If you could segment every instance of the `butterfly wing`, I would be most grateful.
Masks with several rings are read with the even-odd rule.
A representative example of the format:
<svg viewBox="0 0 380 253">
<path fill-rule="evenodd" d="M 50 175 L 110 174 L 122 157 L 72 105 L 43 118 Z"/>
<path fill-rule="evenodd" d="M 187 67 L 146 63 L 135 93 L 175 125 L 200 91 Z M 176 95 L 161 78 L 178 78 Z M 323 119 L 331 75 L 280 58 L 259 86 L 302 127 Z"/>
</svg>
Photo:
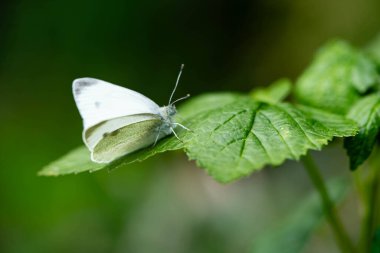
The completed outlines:
<svg viewBox="0 0 380 253">
<path fill-rule="evenodd" d="M 84 129 L 86 130 L 96 125 L 105 121 L 129 115 L 144 114 L 148 114 L 159 115 L 159 106 L 153 101 L 141 94 L 132 90 L 119 86 L 100 80 L 92 78 L 80 78 L 73 81 L 73 90 L 74 98 L 80 113 L 83 119 Z"/>
<path fill-rule="evenodd" d="M 151 118 L 134 123 L 126 125 L 112 132 L 103 135 L 103 136 L 95 145 L 91 153 L 91 159 L 96 162 L 101 163 L 108 163 L 122 156 L 151 145 L 158 139 L 160 139 L 171 133 L 170 128 L 164 124 L 161 119 L 152 117 Z"/>
<path fill-rule="evenodd" d="M 138 114 L 136 115 L 131 115 L 117 118 L 104 121 L 83 131 L 83 139 L 86 145 L 90 151 L 93 151 L 98 142 L 110 134 L 113 133 L 119 129 L 128 125 L 137 123 L 142 121 L 151 120 L 157 120 L 162 121 L 159 117 L 153 114 Z"/>
</svg>

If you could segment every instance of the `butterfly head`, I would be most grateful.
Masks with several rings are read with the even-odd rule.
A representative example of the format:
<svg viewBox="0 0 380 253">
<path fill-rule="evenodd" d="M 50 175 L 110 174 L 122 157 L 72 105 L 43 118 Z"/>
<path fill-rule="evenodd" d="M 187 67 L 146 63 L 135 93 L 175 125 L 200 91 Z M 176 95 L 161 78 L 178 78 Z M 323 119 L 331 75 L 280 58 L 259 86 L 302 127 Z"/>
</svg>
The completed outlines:
<svg viewBox="0 0 380 253">
<path fill-rule="evenodd" d="M 166 106 L 166 109 L 168 117 L 173 117 L 177 112 L 175 105 L 171 104 L 173 105 L 170 105 Z"/>
<path fill-rule="evenodd" d="M 175 105 L 170 105 L 166 106 L 160 108 L 160 113 L 162 117 L 165 121 L 171 121 L 171 119 L 177 112 Z"/>
</svg>

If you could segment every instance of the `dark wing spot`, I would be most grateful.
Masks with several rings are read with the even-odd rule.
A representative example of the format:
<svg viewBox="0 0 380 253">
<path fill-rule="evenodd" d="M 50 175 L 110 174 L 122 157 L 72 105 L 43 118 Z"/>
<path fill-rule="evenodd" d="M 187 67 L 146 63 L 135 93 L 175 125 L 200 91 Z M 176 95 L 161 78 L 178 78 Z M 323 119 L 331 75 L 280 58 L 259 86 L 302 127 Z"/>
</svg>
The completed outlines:
<svg viewBox="0 0 380 253">
<path fill-rule="evenodd" d="M 81 79 L 76 79 L 74 82 L 75 87 L 74 92 L 75 90 L 75 94 L 79 95 L 84 88 L 91 86 L 97 83 L 97 80 L 92 78 L 79 78 Z"/>
<path fill-rule="evenodd" d="M 119 132 L 119 130 L 116 130 L 110 133 L 111 136 L 116 136 Z"/>
<path fill-rule="evenodd" d="M 94 85 L 97 81 L 96 79 L 90 78 L 82 78 L 76 81 L 76 82 L 79 87 L 88 87 Z"/>
<path fill-rule="evenodd" d="M 75 91 L 75 94 L 79 95 L 81 92 L 81 88 L 77 87 L 76 87 L 74 91 Z"/>
<path fill-rule="evenodd" d="M 99 101 L 96 101 L 94 104 L 96 108 L 99 108 L 101 104 Z"/>
<path fill-rule="evenodd" d="M 116 130 L 112 132 L 111 133 L 107 132 L 103 134 L 103 138 L 105 138 L 109 136 L 116 136 L 118 134 L 119 130 L 120 129 Z"/>
</svg>

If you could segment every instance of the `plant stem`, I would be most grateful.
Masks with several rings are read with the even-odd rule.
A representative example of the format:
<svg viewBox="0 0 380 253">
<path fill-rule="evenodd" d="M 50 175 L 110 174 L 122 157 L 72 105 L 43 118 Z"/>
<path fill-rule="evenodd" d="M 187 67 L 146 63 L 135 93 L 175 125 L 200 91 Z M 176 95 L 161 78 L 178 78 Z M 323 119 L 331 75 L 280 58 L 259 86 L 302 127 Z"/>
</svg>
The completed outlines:
<svg viewBox="0 0 380 253">
<path fill-rule="evenodd" d="M 338 245 L 342 252 L 352 253 L 356 251 L 354 246 L 348 236 L 341 222 L 329 195 L 322 176 L 320 173 L 318 168 L 310 154 L 308 154 L 302 158 L 303 164 L 312 182 L 320 195 L 323 206 L 324 211 L 332 228 L 334 235 Z"/>
<path fill-rule="evenodd" d="M 362 220 L 362 228 L 361 232 L 360 245 L 363 252 L 369 252 L 371 245 L 374 228 L 376 217 L 377 212 L 376 211 L 376 205 L 377 197 L 379 189 L 380 171 L 380 162 L 378 158 L 379 154 L 376 152 L 373 160 L 371 159 L 369 160 L 370 164 L 370 169 L 368 177 L 365 184 L 366 188 L 365 187 L 364 204 L 364 212 Z"/>
</svg>

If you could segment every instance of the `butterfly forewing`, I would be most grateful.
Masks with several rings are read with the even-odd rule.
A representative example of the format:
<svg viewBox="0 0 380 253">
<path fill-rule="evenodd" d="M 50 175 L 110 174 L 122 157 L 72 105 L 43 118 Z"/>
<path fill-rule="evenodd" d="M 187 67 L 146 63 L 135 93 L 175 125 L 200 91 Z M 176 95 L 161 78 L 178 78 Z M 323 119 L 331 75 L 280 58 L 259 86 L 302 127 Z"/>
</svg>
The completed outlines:
<svg viewBox="0 0 380 253">
<path fill-rule="evenodd" d="M 83 119 L 84 127 L 85 130 L 107 120 L 121 117 L 129 115 L 142 114 L 159 114 L 159 106 L 151 100 L 138 92 L 97 79 L 91 78 L 80 78 L 73 81 L 73 88 L 74 98 L 80 113 Z"/>
</svg>

